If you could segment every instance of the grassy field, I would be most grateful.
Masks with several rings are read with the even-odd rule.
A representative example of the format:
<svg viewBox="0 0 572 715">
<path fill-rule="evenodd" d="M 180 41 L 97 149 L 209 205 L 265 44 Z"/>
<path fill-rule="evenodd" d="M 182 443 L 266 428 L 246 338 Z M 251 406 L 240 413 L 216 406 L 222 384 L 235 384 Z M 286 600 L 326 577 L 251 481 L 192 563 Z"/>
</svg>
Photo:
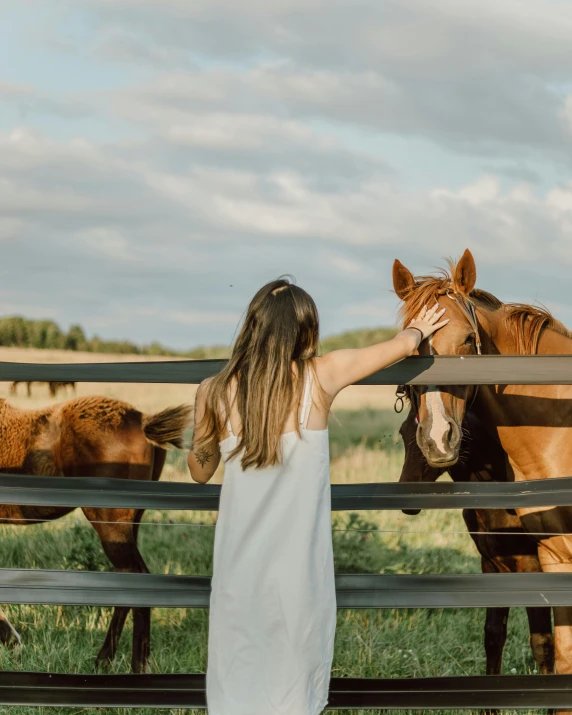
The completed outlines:
<svg viewBox="0 0 572 715">
<path fill-rule="evenodd" d="M 339 610 L 332 676 L 343 677 L 407 677 L 484 674 L 483 626 L 485 609 L 453 609 L 403 610 Z M 479 559 L 458 512 L 426 512 L 412 518 L 397 512 L 366 512 L 333 514 L 332 521 L 336 573 L 455 573 L 479 571 Z M 398 479 L 403 452 L 397 434 L 399 417 L 392 412 L 393 388 L 350 388 L 337 402 L 331 427 L 332 483 L 389 481 Z M 24 647 L 19 653 L 0 649 L 0 669 L 11 670 L 93 673 L 94 657 L 104 637 L 111 609 L 76 607 L 6 606 L 7 613 L 22 636 Z M 0 565 L 4 567 L 105 570 L 109 568 L 94 532 L 78 511 L 57 524 L 25 527 L 0 527 Z M 215 512 L 147 512 L 140 533 L 141 550 L 151 570 L 156 573 L 211 575 Z M 152 668 L 154 672 L 205 672 L 208 612 L 202 609 L 155 609 L 152 620 Z M 167 385 L 79 385 L 78 394 L 106 394 L 126 399 L 146 411 L 155 411 L 173 403 L 193 401 L 194 387 Z M 535 665 L 530 652 L 524 609 L 513 609 L 504 659 L 504 673 L 535 673 Z M 54 361 L 93 361 L 100 356 L 0 349 L 0 360 Z M 0 712 L 15 715 L 51 715 L 86 711 L 54 708 L 0 707 Z M 170 453 L 166 478 L 187 481 L 183 453 Z M 126 628 L 113 672 L 128 672 L 130 659 L 130 628 Z M 155 712 L 192 713 L 180 710 L 98 709 L 104 715 L 142 715 Z M 23 393 L 13 401 L 22 406 L 35 406 L 49 402 L 48 392 L 39 387 L 31 401 L 24 397 Z M 8 385 L 0 384 L 0 396 L 7 396 Z"/>
</svg>

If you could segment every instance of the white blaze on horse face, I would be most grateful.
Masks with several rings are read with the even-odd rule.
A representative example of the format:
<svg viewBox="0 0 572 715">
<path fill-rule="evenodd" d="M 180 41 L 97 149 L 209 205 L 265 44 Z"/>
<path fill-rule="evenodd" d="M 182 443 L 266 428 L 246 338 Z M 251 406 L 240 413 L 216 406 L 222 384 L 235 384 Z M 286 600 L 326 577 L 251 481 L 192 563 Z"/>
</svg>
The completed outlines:
<svg viewBox="0 0 572 715">
<path fill-rule="evenodd" d="M 437 386 L 428 386 L 426 394 L 426 401 L 427 409 L 430 420 L 430 427 L 429 436 L 443 453 L 447 453 L 450 448 L 446 441 L 446 437 L 449 433 L 450 423 L 446 418 L 444 405 L 441 394 Z M 438 446 L 442 443 L 442 449 Z"/>
</svg>

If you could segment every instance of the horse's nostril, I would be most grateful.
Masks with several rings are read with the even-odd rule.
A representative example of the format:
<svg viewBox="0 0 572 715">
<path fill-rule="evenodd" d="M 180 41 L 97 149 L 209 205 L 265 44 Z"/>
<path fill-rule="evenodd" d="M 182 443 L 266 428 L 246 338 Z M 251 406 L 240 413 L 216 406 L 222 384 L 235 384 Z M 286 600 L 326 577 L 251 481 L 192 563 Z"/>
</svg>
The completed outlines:
<svg viewBox="0 0 572 715">
<path fill-rule="evenodd" d="M 451 442 L 453 437 L 454 431 L 453 424 L 449 422 L 449 426 L 447 434 L 447 441 L 450 442 Z"/>
</svg>

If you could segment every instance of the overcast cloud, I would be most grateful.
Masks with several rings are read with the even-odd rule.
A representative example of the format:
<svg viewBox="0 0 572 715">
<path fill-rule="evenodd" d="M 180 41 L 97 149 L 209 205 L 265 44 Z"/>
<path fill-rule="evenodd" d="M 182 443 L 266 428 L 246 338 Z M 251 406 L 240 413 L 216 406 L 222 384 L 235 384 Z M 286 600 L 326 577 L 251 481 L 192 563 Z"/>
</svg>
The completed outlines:
<svg viewBox="0 0 572 715">
<path fill-rule="evenodd" d="M 331 3 L 324 0 L 100 0 L 0 1 L 0 271 L 0 313 L 81 323 L 89 334 L 147 342 L 158 340 L 175 348 L 230 342 L 246 303 L 262 282 L 290 272 L 318 301 L 324 333 L 395 323 L 397 301 L 391 292 L 391 263 L 396 256 L 419 274 L 470 247 L 478 262 L 479 284 L 505 300 L 540 301 L 572 325 L 569 281 L 572 259 L 572 3 L 555 0 L 373 0 Z"/>
</svg>

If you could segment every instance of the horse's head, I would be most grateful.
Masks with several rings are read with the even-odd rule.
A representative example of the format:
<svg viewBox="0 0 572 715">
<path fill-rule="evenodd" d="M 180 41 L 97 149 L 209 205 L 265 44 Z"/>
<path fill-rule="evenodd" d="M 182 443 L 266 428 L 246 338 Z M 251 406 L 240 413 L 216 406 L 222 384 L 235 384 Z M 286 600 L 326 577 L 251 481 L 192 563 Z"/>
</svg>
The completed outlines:
<svg viewBox="0 0 572 715">
<path fill-rule="evenodd" d="M 417 408 L 412 400 L 409 413 L 399 430 L 403 441 L 405 450 L 404 462 L 399 482 L 433 482 L 446 471 L 445 469 L 432 467 L 428 464 L 419 447 L 416 440 L 417 426 Z M 418 509 L 409 509 L 402 512 L 408 515 L 417 515 L 422 510 Z"/>
<path fill-rule="evenodd" d="M 439 277 L 427 276 L 417 278 L 397 259 L 393 267 L 393 280 L 395 292 L 403 302 L 401 311 L 405 325 L 418 315 L 425 304 L 430 307 L 436 301 L 447 310 L 444 317 L 451 321 L 419 346 L 419 355 L 475 355 L 480 349 L 480 336 L 475 308 L 470 296 L 476 281 L 476 266 L 472 255 L 467 249 L 456 265 L 451 264 L 451 274 L 444 272 Z M 416 395 L 418 425 L 416 433 L 417 443 L 429 465 L 436 468 L 445 469 L 455 464 L 459 457 L 462 433 L 462 424 L 467 407 L 476 392 L 474 386 L 429 386 L 413 388 L 412 392 Z"/>
</svg>

